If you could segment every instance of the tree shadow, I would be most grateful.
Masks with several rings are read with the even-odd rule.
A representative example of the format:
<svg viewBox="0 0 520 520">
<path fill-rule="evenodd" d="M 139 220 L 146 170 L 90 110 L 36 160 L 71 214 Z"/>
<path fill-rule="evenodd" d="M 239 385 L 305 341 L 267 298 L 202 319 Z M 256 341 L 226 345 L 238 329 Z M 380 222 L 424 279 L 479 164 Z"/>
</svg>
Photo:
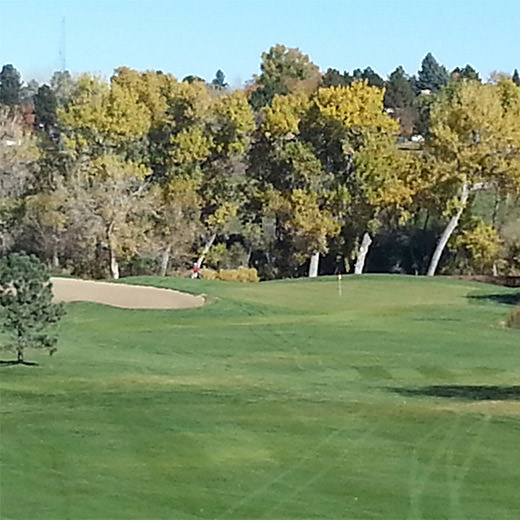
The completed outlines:
<svg viewBox="0 0 520 520">
<path fill-rule="evenodd" d="M 387 388 L 389 390 L 404 396 L 411 397 L 420 397 L 424 396 L 475 401 L 486 401 L 490 400 L 497 401 L 520 400 L 520 386 L 492 386 L 470 385 L 435 385 L 426 387 L 410 388 Z"/>
<path fill-rule="evenodd" d="M 14 366 L 18 365 L 33 366 L 38 366 L 38 362 L 33 362 L 14 360 L 0 360 L 0 366 Z"/>
<path fill-rule="evenodd" d="M 485 300 L 503 304 L 512 305 L 520 305 L 520 291 L 515 293 L 511 293 L 483 294 L 473 295 L 471 294 L 467 296 L 470 299 L 481 300 L 479 301 Z"/>
</svg>

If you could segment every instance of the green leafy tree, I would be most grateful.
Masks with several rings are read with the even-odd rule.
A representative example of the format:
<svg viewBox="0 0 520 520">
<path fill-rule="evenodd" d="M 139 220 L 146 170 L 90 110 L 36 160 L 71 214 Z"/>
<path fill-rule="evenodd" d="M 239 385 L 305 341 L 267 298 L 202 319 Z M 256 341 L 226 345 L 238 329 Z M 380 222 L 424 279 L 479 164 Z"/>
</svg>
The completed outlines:
<svg viewBox="0 0 520 520">
<path fill-rule="evenodd" d="M 434 93 L 439 91 L 444 86 L 448 84 L 449 78 L 449 74 L 447 70 L 444 66 L 439 64 L 432 54 L 428 53 L 423 60 L 418 75 L 416 82 L 416 89 L 419 91 L 428 90 Z"/>
<path fill-rule="evenodd" d="M 18 105 L 21 100 L 21 91 L 22 85 L 20 73 L 18 71 L 12 64 L 5 64 L 0 72 L 0 103 L 10 106 Z"/>
<path fill-rule="evenodd" d="M 52 303 L 52 289 L 48 269 L 35 256 L 31 256 L 21 253 L 14 253 L 0 259 L 0 304 L 2 312 L 2 329 L 13 338 L 14 342 L 8 346 L 17 352 L 17 363 L 24 363 L 24 353 L 27 348 L 47 348 L 51 354 L 56 350 L 57 337 L 51 331 L 65 312 L 60 304 Z"/>
</svg>

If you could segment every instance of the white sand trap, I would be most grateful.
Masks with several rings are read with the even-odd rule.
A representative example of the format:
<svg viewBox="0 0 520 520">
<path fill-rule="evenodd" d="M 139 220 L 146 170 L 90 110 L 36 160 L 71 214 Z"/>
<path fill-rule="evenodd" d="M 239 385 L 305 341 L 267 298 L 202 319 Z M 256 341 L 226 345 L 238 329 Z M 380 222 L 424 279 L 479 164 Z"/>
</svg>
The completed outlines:
<svg viewBox="0 0 520 520">
<path fill-rule="evenodd" d="M 93 281 L 65 278 L 53 278 L 50 279 L 53 285 L 54 300 L 60 302 L 84 301 L 98 303 L 122 308 L 137 309 L 183 309 L 202 306 L 205 302 L 204 296 L 196 296 L 168 289 Z"/>
</svg>

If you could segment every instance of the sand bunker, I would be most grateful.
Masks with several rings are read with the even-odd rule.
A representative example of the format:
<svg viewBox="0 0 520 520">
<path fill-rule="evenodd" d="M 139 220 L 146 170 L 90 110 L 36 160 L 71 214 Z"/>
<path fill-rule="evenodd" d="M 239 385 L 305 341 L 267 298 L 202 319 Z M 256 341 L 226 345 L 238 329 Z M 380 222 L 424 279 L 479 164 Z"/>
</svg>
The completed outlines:
<svg viewBox="0 0 520 520">
<path fill-rule="evenodd" d="M 202 306 L 205 302 L 204 296 L 195 296 L 168 289 L 93 281 L 52 277 L 54 300 L 65 302 L 84 301 L 98 303 L 122 308 L 137 309 L 182 309 Z"/>
</svg>

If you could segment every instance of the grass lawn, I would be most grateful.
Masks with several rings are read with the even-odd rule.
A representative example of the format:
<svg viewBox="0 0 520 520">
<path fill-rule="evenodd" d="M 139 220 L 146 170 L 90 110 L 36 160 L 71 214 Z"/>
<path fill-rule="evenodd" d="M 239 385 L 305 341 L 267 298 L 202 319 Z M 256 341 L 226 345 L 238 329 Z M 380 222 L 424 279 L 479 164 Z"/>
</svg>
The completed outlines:
<svg viewBox="0 0 520 520">
<path fill-rule="evenodd" d="M 206 293 L 213 303 L 201 308 L 179 311 L 125 310 L 84 303 L 69 304 L 61 328 L 59 351 L 54 357 L 31 352 L 26 359 L 39 361 L 40 367 L 0 367 L 1 449 L 0 517 L 4 520 L 163 519 L 458 519 L 520 519 L 520 332 L 501 326 L 520 291 L 459 281 L 398 276 L 344 277 L 341 288 L 333 278 L 246 284 L 160 278 L 139 278 L 123 281 Z"/>
</svg>

